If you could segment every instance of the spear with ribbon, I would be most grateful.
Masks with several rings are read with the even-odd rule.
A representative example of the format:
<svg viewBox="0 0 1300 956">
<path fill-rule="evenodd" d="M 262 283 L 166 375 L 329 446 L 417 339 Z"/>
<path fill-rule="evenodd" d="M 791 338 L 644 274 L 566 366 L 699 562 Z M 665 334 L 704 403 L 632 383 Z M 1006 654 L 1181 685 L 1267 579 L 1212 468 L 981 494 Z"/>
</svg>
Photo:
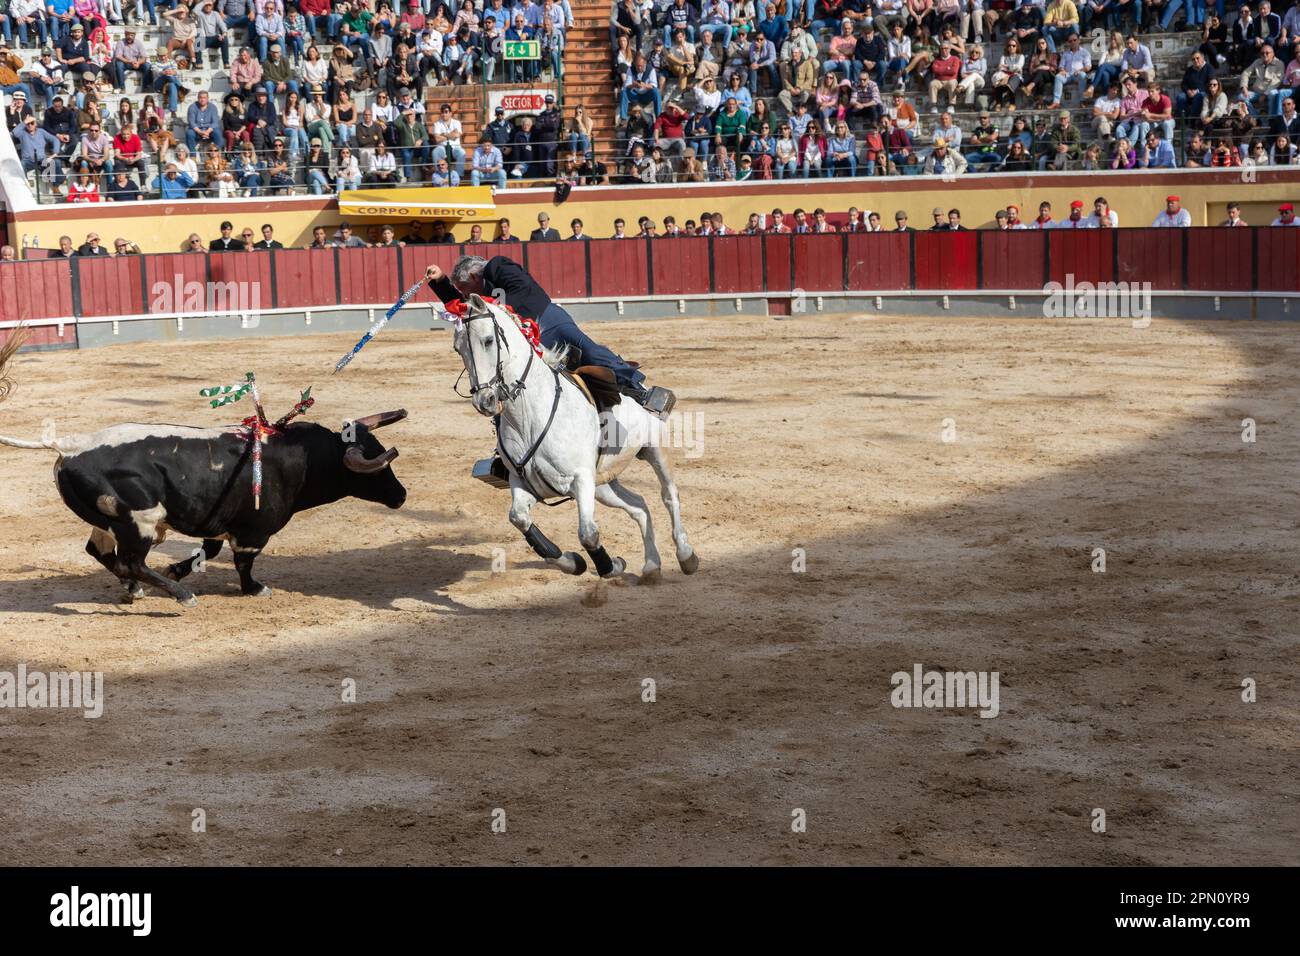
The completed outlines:
<svg viewBox="0 0 1300 956">
<path fill-rule="evenodd" d="M 294 418 L 304 413 L 314 405 L 315 399 L 310 396 L 311 386 L 301 392 L 300 399 L 288 413 L 272 424 L 268 422 L 265 416 L 254 374 L 246 371 L 245 381 L 231 385 L 208 387 L 200 390 L 200 395 L 210 399 L 210 407 L 216 408 L 237 402 L 247 396 L 252 396 L 255 414 L 244 419 L 241 424 L 247 429 L 252 448 L 252 479 L 255 509 L 260 511 L 260 502 L 263 480 L 262 456 L 264 444 L 269 437 L 282 429 Z"/>
<path fill-rule="evenodd" d="M 341 371 L 350 363 L 355 356 L 393 316 L 417 294 L 424 283 L 424 278 L 420 280 L 403 293 L 390 309 L 379 319 L 375 322 L 353 348 L 338 361 L 334 369 L 334 373 Z"/>
</svg>

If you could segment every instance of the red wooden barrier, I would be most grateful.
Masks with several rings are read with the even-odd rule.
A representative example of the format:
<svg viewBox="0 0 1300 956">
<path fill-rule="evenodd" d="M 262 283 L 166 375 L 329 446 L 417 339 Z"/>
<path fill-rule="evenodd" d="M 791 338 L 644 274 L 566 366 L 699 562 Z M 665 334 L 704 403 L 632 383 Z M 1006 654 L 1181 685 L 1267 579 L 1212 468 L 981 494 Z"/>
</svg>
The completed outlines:
<svg viewBox="0 0 1300 956">
<path fill-rule="evenodd" d="M 920 290 L 965 290 L 978 288 L 977 262 L 978 250 L 978 237 L 975 231 L 955 232 L 926 232 L 915 233 L 915 262 L 916 288 Z"/>
<path fill-rule="evenodd" d="M 526 247 L 528 271 L 553 299 L 583 298 L 587 295 L 586 270 L 586 243 L 580 241 L 532 242 Z"/>
<path fill-rule="evenodd" d="M 910 288 L 909 248 L 910 244 L 907 233 L 858 233 L 848 235 L 846 263 L 848 287 L 849 291 L 898 291 Z"/>
<path fill-rule="evenodd" d="M 271 279 L 271 251 L 211 253 L 209 270 L 212 284 L 209 293 L 210 310 L 214 312 L 254 312 L 274 307 L 273 285 Z"/>
<path fill-rule="evenodd" d="M 761 292 L 765 289 L 762 249 L 750 236 L 717 236 L 712 238 L 713 246 L 714 287 L 717 294 Z"/>
<path fill-rule="evenodd" d="M 1300 287 L 1300 228 L 1290 227 L 1259 229 L 1256 246 L 1257 288 L 1262 291 L 1274 291 L 1297 292 Z"/>
<path fill-rule="evenodd" d="M 1050 280 L 1062 286 L 1068 285 L 1067 276 L 1073 276 L 1073 284 L 1084 282 L 1097 283 L 1114 281 L 1114 254 L 1115 230 L 1051 230 L 1047 232 L 1050 263 Z"/>
<path fill-rule="evenodd" d="M 337 299 L 335 258 L 334 249 L 303 250 L 286 249 L 273 252 L 276 278 L 276 308 L 304 308 L 334 305 Z"/>
<path fill-rule="evenodd" d="M 152 314 L 174 315 L 180 313 L 203 314 L 209 311 L 208 302 L 207 271 L 208 257 L 202 253 L 183 253 L 145 256 L 145 293 L 146 311 Z M 263 305 L 270 305 L 264 299 Z"/>
<path fill-rule="evenodd" d="M 404 273 L 403 282 L 407 288 L 424 274 L 429 265 L 436 263 L 448 276 L 461 253 L 459 246 L 450 244 L 422 244 L 406 246 L 400 250 Z M 437 297 L 426 283 L 412 301 L 416 303 L 428 303 Z M 479 246 L 466 248 L 485 248 Z"/>
<path fill-rule="evenodd" d="M 0 321 L 24 321 L 43 318 L 73 317 L 73 311 L 71 268 L 68 260 L 61 258 L 0 264 Z"/>
<path fill-rule="evenodd" d="M 143 297 L 142 271 L 143 259 L 137 255 L 117 258 L 101 257 L 79 257 L 77 265 L 80 278 L 80 299 L 82 316 L 113 316 L 145 313 L 146 307 Z"/>
<path fill-rule="evenodd" d="M 1241 228 L 1188 229 L 1188 252 L 1187 273 L 1189 289 L 1211 291 L 1248 291 L 1254 288 L 1252 281 L 1252 230 Z"/>
<path fill-rule="evenodd" d="M 810 292 L 839 292 L 845 289 L 845 272 L 844 237 L 837 234 L 816 234 L 794 236 L 794 287 Z"/>
<path fill-rule="evenodd" d="M 684 237 L 653 242 L 653 287 L 656 295 L 708 295 L 710 290 L 708 239 L 701 237 Z"/>
<path fill-rule="evenodd" d="M 982 282 L 981 288 L 999 290 L 1039 289 L 1045 284 L 1045 262 L 1047 251 L 1046 233 L 1036 230 L 979 231 Z"/>
<path fill-rule="evenodd" d="M 637 298 L 648 294 L 648 269 L 645 243 L 650 240 L 636 239 L 615 240 L 611 239 L 590 241 L 591 281 L 592 297 L 620 297 Z"/>
<path fill-rule="evenodd" d="M 398 288 L 397 262 L 400 249 L 396 247 L 380 248 L 356 248 L 339 250 L 339 274 L 340 304 L 353 305 L 374 305 L 394 302 L 404 290 Z"/>
<path fill-rule="evenodd" d="M 789 234 L 765 235 L 761 240 L 764 244 L 764 253 L 763 258 L 766 264 L 766 290 L 773 292 L 788 292 L 794 288 L 793 248 L 794 244 L 794 236 Z"/>
<path fill-rule="evenodd" d="M 1188 230 L 1175 228 L 1141 228 L 1115 231 L 1118 245 L 1118 274 L 1115 281 L 1150 283 L 1153 290 L 1183 290 L 1183 237 Z"/>
</svg>

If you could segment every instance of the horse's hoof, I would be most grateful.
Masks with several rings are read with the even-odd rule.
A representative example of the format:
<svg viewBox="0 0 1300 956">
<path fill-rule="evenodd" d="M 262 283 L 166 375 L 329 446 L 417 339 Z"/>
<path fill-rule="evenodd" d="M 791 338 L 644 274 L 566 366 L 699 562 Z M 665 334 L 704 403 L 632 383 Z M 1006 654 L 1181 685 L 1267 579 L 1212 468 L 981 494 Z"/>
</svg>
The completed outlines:
<svg viewBox="0 0 1300 956">
<path fill-rule="evenodd" d="M 648 570 L 644 570 L 637 579 L 638 586 L 652 586 L 661 583 L 662 579 L 662 573 L 660 567 L 655 567 Z"/>
<path fill-rule="evenodd" d="M 182 598 L 176 598 L 183 608 L 193 608 L 198 605 L 197 598 L 192 594 Z"/>
<path fill-rule="evenodd" d="M 620 577 L 626 571 L 626 562 L 621 558 L 616 557 L 612 559 L 611 567 L 608 573 L 600 576 L 604 579 L 607 579 Z"/>
<path fill-rule="evenodd" d="M 552 562 L 562 571 L 567 574 L 578 576 L 584 574 L 587 569 L 586 561 L 581 556 L 574 552 L 566 552 Z"/>
<path fill-rule="evenodd" d="M 697 553 L 693 552 L 685 559 L 679 559 L 680 568 L 684 574 L 689 575 L 696 573 L 699 567 L 699 561 Z"/>
<path fill-rule="evenodd" d="M 261 587 L 257 590 L 245 592 L 245 596 L 261 598 L 271 597 L 272 593 L 272 589 L 266 586 L 259 586 Z"/>
</svg>

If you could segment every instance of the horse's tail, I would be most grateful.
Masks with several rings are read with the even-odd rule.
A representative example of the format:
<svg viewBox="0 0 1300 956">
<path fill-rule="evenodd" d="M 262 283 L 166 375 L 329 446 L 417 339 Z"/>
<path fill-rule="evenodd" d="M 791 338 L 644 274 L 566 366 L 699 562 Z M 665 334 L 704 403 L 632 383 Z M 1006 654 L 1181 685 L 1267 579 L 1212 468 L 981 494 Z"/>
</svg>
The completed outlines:
<svg viewBox="0 0 1300 956">
<path fill-rule="evenodd" d="M 6 342 L 0 346 L 0 402 L 4 400 L 14 388 L 14 383 L 7 373 L 9 362 L 27 340 L 29 336 L 29 329 L 24 325 L 20 325 L 14 328 Z"/>
</svg>

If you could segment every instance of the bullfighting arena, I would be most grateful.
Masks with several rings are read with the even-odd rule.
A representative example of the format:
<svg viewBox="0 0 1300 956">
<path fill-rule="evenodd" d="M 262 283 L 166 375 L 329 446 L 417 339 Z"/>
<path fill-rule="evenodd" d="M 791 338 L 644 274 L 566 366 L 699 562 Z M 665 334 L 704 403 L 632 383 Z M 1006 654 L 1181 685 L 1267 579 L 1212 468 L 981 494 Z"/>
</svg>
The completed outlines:
<svg viewBox="0 0 1300 956">
<path fill-rule="evenodd" d="M 699 426 L 697 455 L 671 451 L 700 572 L 688 579 L 677 568 L 652 473 L 638 463 L 624 477 L 650 500 L 666 564 L 658 586 L 567 577 L 541 563 L 506 519 L 508 496 L 468 477 L 491 446 L 490 424 L 450 391 L 460 367 L 446 332 L 383 334 L 341 376 L 328 374 L 355 334 L 21 353 L 12 371 L 18 387 L 0 409 L 0 433 L 35 438 L 47 418 L 64 434 L 131 420 L 216 425 L 248 413 L 207 409 L 197 390 L 255 370 L 272 417 L 314 384 L 312 420 L 328 423 L 404 405 L 411 417 L 381 433 L 410 496 L 400 511 L 349 499 L 296 517 L 257 561 L 271 598 L 242 598 L 228 550 L 190 579 L 200 604 L 188 612 L 160 593 L 123 606 L 118 583 L 83 551 L 88 529 L 58 500 L 48 452 L 0 448 L 0 664 L 104 671 L 107 699 L 101 719 L 51 709 L 0 712 L 0 864 L 1163 864 L 1300 862 L 1298 696 L 1300 345 L 1291 323 L 1007 319 L 871 316 L 589 324 L 593 336 L 646 365 Z M 891 674 L 917 666 L 1000 673 L 1000 713 L 986 720 L 970 710 L 891 707 Z M 625 514 L 598 510 L 608 550 L 640 566 L 639 536 Z M 574 505 L 533 510 L 538 524 L 565 550 L 578 547 Z M 195 543 L 172 536 L 154 552 L 154 567 L 189 556 Z M 205 812 L 207 832 L 192 832 L 194 810 Z M 791 831 L 794 811 L 806 812 L 806 832 Z"/>
</svg>

